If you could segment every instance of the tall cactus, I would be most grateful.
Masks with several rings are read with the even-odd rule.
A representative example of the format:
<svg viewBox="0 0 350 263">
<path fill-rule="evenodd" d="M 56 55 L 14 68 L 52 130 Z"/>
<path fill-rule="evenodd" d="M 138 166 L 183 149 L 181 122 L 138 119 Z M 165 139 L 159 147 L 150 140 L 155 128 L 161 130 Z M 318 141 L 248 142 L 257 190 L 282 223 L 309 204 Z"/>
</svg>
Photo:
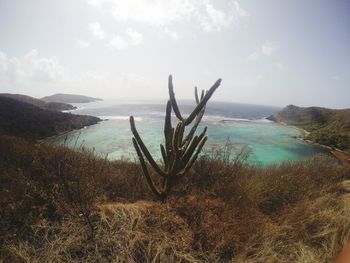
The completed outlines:
<svg viewBox="0 0 350 263">
<path fill-rule="evenodd" d="M 133 135 L 132 141 L 139 159 L 144 175 L 151 190 L 160 200 L 164 201 L 168 196 L 172 188 L 189 170 L 195 162 L 207 139 L 206 132 L 207 128 L 206 126 L 199 135 L 195 135 L 196 130 L 204 114 L 205 110 L 206 104 L 215 91 L 220 85 L 222 79 L 218 79 L 210 89 L 205 93 L 203 89 L 199 98 L 197 88 L 195 86 L 195 94 L 196 106 L 190 115 L 186 118 L 182 117 L 175 98 L 175 94 L 173 89 L 172 76 L 170 75 L 168 81 L 169 99 L 166 106 L 166 110 L 164 130 L 165 145 L 160 144 L 160 148 L 164 164 L 164 166 L 158 165 L 148 150 L 141 138 L 136 128 L 133 116 L 130 116 L 130 124 Z M 161 186 L 157 186 L 149 174 L 145 158 L 162 180 Z M 178 120 L 175 130 L 171 125 L 171 113 L 173 110 Z M 185 137 L 185 127 L 193 124 L 188 134 Z"/>
</svg>

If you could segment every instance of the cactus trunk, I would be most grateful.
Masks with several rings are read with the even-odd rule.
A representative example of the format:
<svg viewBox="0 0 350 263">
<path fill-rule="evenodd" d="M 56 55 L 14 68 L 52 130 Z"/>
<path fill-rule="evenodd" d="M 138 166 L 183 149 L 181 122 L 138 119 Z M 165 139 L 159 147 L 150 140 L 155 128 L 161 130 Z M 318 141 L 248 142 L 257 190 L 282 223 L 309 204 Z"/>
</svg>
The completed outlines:
<svg viewBox="0 0 350 263">
<path fill-rule="evenodd" d="M 197 88 L 195 86 L 195 100 L 197 105 L 190 115 L 186 119 L 182 116 L 176 101 L 172 80 L 172 76 L 170 74 L 168 81 L 169 99 L 167 103 L 164 128 L 164 132 L 165 146 L 161 144 L 160 147 L 163 160 L 164 166 L 160 167 L 153 158 L 141 138 L 136 128 L 133 116 L 130 116 L 130 122 L 131 130 L 134 136 L 132 140 L 142 168 L 143 173 L 151 190 L 160 201 L 165 201 L 174 185 L 187 173 L 195 162 L 207 139 L 206 132 L 207 128 L 206 126 L 199 136 L 195 135 L 196 131 L 205 111 L 206 104 L 220 84 L 222 79 L 217 80 L 211 88 L 205 93 L 203 90 L 199 99 Z M 149 173 L 145 158 L 156 173 L 164 179 L 161 187 L 157 187 L 154 182 Z M 173 109 L 178 121 L 175 130 L 171 125 L 171 112 Z M 185 128 L 191 124 L 193 124 L 188 134 L 184 137 Z"/>
</svg>

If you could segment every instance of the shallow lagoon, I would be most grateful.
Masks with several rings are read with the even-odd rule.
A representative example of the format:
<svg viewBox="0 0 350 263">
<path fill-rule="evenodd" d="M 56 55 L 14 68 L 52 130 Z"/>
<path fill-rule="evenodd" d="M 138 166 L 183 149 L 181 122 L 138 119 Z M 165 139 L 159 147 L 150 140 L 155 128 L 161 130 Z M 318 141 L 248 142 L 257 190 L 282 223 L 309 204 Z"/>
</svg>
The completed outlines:
<svg viewBox="0 0 350 263">
<path fill-rule="evenodd" d="M 248 162 L 252 164 L 265 165 L 280 163 L 289 160 L 296 160 L 312 156 L 321 153 L 327 153 L 324 149 L 317 146 L 306 143 L 296 138 L 301 135 L 301 131 L 296 128 L 286 126 L 274 123 L 261 118 L 250 120 L 242 118 L 247 116 L 232 116 L 218 116 L 216 110 L 214 115 L 210 115 L 204 118 L 199 130 L 208 125 L 208 133 L 209 138 L 204 148 L 204 152 L 210 153 L 223 147 L 228 140 L 233 146 L 234 152 L 238 152 L 244 147 L 250 151 Z M 113 108 L 113 114 L 115 114 L 116 107 L 112 105 L 102 109 L 94 104 L 88 106 L 73 113 L 82 114 L 90 114 L 108 119 L 98 124 L 51 139 L 48 141 L 58 144 L 65 144 L 70 147 L 79 147 L 83 146 L 87 148 L 94 149 L 95 152 L 112 160 L 124 158 L 129 158 L 134 159 L 136 156 L 131 142 L 132 134 L 130 130 L 128 116 L 124 115 L 108 115 Z M 160 107 L 152 111 L 138 106 L 139 111 L 134 114 L 137 127 L 142 138 L 152 154 L 160 157 L 159 143 L 163 143 L 163 120 L 161 116 Z"/>
</svg>

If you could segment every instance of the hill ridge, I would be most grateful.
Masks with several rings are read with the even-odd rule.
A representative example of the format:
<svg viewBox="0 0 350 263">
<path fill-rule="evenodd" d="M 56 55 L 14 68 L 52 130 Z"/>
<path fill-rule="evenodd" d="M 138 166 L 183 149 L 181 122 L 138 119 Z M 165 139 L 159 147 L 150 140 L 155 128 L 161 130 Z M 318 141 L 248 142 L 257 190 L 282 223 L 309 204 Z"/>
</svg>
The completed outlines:
<svg viewBox="0 0 350 263">
<path fill-rule="evenodd" d="M 50 102 L 70 103 L 85 103 L 97 101 L 101 101 L 103 99 L 91 97 L 83 95 L 73 94 L 55 93 L 57 94 L 55 94 L 41 98 L 43 101 Z"/>
<path fill-rule="evenodd" d="M 6 97 L 14 99 L 19 101 L 28 103 L 41 108 L 49 110 L 60 111 L 73 110 L 77 108 L 67 103 L 53 102 L 47 102 L 37 98 L 22 94 L 2 93 L 0 93 L 0 97 Z"/>
<path fill-rule="evenodd" d="M 75 129 L 79 129 L 102 121 L 97 117 L 85 115 L 76 115 L 69 113 L 65 113 L 57 111 L 48 110 L 34 105 L 33 104 L 21 101 L 8 97 L 0 96 L 0 134 L 12 135 L 32 140 L 37 140 L 52 136 Z"/>
<path fill-rule="evenodd" d="M 312 107 L 300 107 L 291 104 L 287 106 L 280 111 L 268 117 L 268 119 L 277 122 L 295 126 L 302 128 L 308 132 L 305 138 L 310 141 L 349 152 L 350 152 L 350 109 L 332 109 L 314 106 Z"/>
</svg>

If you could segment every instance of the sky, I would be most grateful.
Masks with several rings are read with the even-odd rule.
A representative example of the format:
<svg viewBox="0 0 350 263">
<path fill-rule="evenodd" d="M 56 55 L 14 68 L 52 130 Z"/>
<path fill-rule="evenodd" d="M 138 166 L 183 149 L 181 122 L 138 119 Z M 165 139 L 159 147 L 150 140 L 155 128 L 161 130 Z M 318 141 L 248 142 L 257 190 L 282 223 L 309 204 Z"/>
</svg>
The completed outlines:
<svg viewBox="0 0 350 263">
<path fill-rule="evenodd" d="M 277 106 L 292 104 L 303 106 L 320 106 L 336 108 L 350 108 L 350 0 L 344 0 L 239 0 L 43 0 L 0 0 L 0 93 L 19 93 L 37 97 L 60 93 L 82 94 L 106 99 L 131 100 L 167 99 L 167 75 L 173 74 L 175 92 L 178 99 L 193 99 L 194 85 L 201 89 L 208 89 L 218 78 L 222 78 L 222 84 L 213 97 L 215 101 L 224 101 Z"/>
</svg>

